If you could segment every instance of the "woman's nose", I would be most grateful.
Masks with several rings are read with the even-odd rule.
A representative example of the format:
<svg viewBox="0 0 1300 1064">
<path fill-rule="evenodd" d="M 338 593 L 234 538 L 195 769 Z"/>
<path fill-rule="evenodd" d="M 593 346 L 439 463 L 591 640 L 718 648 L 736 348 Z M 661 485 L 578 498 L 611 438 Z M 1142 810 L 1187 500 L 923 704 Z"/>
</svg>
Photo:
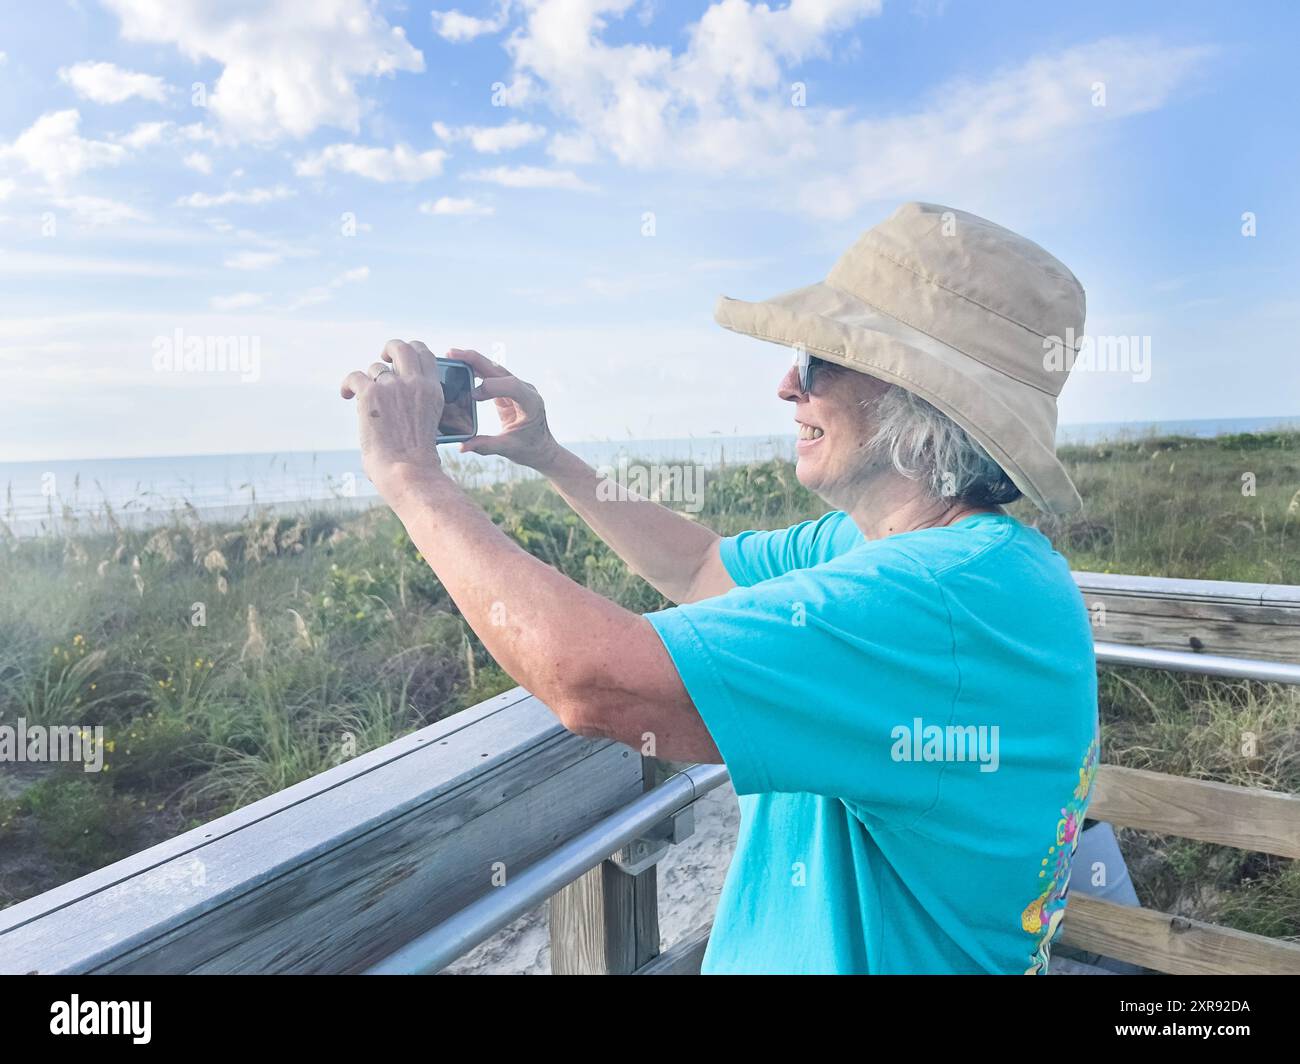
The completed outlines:
<svg viewBox="0 0 1300 1064">
<path fill-rule="evenodd" d="M 792 365 L 782 379 L 778 387 L 778 397 L 784 400 L 796 402 L 805 397 L 800 387 L 799 376 L 797 367 Z"/>
</svg>

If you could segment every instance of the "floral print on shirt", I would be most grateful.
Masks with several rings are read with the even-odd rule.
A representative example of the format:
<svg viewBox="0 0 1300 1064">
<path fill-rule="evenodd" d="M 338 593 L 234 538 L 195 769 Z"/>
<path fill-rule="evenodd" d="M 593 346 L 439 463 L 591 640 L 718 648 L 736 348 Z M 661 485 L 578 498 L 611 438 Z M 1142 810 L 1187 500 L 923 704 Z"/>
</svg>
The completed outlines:
<svg viewBox="0 0 1300 1064">
<path fill-rule="evenodd" d="M 1042 860 L 1038 875 L 1041 892 L 1023 911 L 1021 919 L 1023 930 L 1036 938 L 1034 951 L 1030 955 L 1026 975 L 1045 972 L 1049 961 L 1051 945 L 1057 933 L 1066 908 L 1071 862 L 1077 847 L 1098 764 L 1098 738 L 1094 737 L 1084 757 L 1079 772 L 1077 785 L 1056 826 L 1056 840 Z"/>
</svg>

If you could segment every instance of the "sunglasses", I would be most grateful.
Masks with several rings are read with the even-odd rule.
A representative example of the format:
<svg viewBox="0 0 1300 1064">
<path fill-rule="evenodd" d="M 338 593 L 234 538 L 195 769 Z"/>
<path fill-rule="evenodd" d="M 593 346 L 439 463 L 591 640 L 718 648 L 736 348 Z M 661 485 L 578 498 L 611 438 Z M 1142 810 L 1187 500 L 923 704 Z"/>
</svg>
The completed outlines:
<svg viewBox="0 0 1300 1064">
<path fill-rule="evenodd" d="M 810 392 L 813 382 L 814 368 L 827 366 L 825 360 L 812 356 L 808 350 L 803 348 L 796 348 L 793 364 L 797 367 L 800 389 L 802 393 L 806 394 Z"/>
</svg>

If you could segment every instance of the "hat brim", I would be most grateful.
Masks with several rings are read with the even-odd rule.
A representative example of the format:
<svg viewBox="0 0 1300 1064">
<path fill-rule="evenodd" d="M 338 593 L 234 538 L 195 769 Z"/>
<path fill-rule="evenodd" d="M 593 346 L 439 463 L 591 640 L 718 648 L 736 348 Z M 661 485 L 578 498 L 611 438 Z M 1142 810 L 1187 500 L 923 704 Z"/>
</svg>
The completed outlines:
<svg viewBox="0 0 1300 1064">
<path fill-rule="evenodd" d="M 1081 509 L 1081 498 L 1054 450 L 1057 410 L 1054 396 L 985 365 L 973 357 L 879 311 L 858 298 L 821 281 L 756 303 L 721 297 L 715 310 L 715 320 L 727 329 L 773 343 L 804 348 L 826 360 L 900 386 L 926 400 L 955 421 L 980 443 L 1033 504 L 1048 513 L 1065 515 Z"/>
</svg>

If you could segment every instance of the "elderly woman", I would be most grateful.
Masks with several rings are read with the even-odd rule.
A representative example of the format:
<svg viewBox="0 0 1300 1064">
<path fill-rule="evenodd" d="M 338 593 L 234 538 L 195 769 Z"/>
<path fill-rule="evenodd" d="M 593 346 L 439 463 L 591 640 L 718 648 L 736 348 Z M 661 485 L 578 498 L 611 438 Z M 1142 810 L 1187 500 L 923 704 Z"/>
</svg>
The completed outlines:
<svg viewBox="0 0 1300 1064">
<path fill-rule="evenodd" d="M 1084 292 L 1070 271 L 1036 244 L 974 215 L 912 202 L 862 236 L 821 282 L 757 303 L 721 299 L 716 316 L 726 328 L 795 348 L 796 358 L 777 388 L 798 425 L 797 477 L 833 511 L 785 529 L 722 537 L 656 503 L 600 490 L 601 476 L 555 442 L 537 391 L 476 352 L 454 350 L 483 380 L 475 395 L 496 400 L 503 432 L 470 440 L 463 449 L 503 456 L 543 473 L 601 538 L 677 607 L 640 617 L 582 587 L 519 548 L 441 471 L 434 443 L 442 399 L 433 353 L 421 342 L 389 342 L 380 362 L 346 377 L 342 395 L 357 398 L 364 468 L 487 648 L 508 673 L 542 700 L 576 733 L 620 741 L 672 760 L 726 764 L 740 800 L 742 824 L 703 964 L 704 973 L 1042 973 L 1066 902 L 1069 875 L 1097 765 L 1096 675 L 1088 617 L 1066 563 L 1045 537 L 1001 509 L 1022 494 L 1048 513 L 1074 510 L 1080 499 L 1054 454 L 1055 403 L 1083 329 Z"/>
</svg>

